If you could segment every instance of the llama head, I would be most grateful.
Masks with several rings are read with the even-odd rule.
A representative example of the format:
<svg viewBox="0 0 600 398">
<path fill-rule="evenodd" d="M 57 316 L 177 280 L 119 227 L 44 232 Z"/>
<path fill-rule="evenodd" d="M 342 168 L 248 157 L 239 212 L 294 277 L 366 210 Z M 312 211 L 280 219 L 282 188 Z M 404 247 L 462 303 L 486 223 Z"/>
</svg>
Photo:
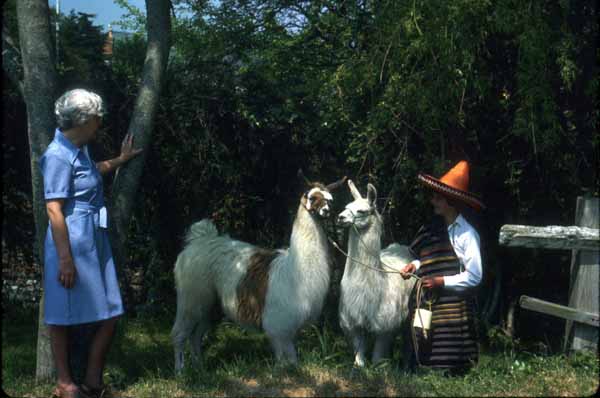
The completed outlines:
<svg viewBox="0 0 600 398">
<path fill-rule="evenodd" d="M 363 198 L 354 184 L 351 180 L 348 180 L 348 186 L 353 197 L 354 201 L 348 204 L 342 212 L 338 216 L 337 223 L 343 227 L 348 227 L 352 225 L 356 226 L 357 229 L 361 230 L 370 226 L 374 220 L 373 216 L 379 217 L 376 207 L 377 192 L 375 187 L 369 183 L 368 186 L 367 199 Z"/>
<path fill-rule="evenodd" d="M 346 179 L 346 177 L 344 177 L 340 180 L 328 185 L 317 182 L 310 182 L 305 176 L 300 168 L 298 175 L 303 178 L 305 182 L 308 186 L 308 190 L 302 195 L 301 202 L 303 206 L 309 213 L 317 215 L 322 218 L 328 218 L 331 211 L 331 204 L 333 201 L 333 197 L 330 192 L 341 186 Z"/>
</svg>

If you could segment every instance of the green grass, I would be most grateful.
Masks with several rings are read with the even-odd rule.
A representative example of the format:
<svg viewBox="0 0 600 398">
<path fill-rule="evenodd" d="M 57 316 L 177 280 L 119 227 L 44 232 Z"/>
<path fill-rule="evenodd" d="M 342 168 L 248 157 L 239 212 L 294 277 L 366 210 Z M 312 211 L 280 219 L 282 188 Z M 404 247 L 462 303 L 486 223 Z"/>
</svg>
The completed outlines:
<svg viewBox="0 0 600 398">
<path fill-rule="evenodd" d="M 598 388 L 599 360 L 592 354 L 580 354 L 568 357 L 560 354 L 542 355 L 525 351 L 514 345 L 502 350 L 482 349 L 479 364 L 464 377 L 446 377 L 436 371 L 421 371 L 416 374 L 405 374 L 399 367 L 400 359 L 397 352 L 392 360 L 376 367 L 369 366 L 362 370 L 352 370 L 352 356 L 345 340 L 330 328 L 307 327 L 300 335 L 298 346 L 300 362 L 298 367 L 277 365 L 273 360 L 267 339 L 261 334 L 243 331 L 229 323 L 223 323 L 208 336 L 204 360 L 200 368 L 188 367 L 180 377 L 173 376 L 173 354 L 169 336 L 172 319 L 125 319 L 121 321 L 109 358 L 105 376 L 114 389 L 128 397 L 263 396 L 534 396 L 573 396 L 592 395 Z M 22 310 L 9 310 L 3 317 L 2 340 L 2 388 L 11 396 L 36 397 L 49 395 L 53 387 L 52 383 L 35 383 L 36 312 Z"/>
</svg>

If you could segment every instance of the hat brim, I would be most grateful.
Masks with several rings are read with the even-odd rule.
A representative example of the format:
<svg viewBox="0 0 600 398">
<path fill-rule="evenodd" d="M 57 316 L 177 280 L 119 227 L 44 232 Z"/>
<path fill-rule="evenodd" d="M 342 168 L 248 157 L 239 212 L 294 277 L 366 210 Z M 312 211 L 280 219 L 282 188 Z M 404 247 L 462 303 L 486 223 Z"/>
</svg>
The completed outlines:
<svg viewBox="0 0 600 398">
<path fill-rule="evenodd" d="M 442 182 L 438 179 L 426 174 L 420 173 L 418 176 L 418 181 L 423 185 L 441 194 L 464 203 L 469 206 L 478 211 L 482 210 L 486 207 L 477 196 L 473 193 L 456 189 Z"/>
</svg>

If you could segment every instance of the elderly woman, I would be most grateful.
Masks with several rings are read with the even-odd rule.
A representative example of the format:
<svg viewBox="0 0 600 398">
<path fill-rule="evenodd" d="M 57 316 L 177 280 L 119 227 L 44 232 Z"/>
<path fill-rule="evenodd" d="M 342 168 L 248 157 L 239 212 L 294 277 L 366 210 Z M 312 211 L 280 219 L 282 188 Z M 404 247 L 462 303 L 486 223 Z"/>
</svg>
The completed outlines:
<svg viewBox="0 0 600 398">
<path fill-rule="evenodd" d="M 102 375 L 105 360 L 117 319 L 124 311 L 107 232 L 107 213 L 104 204 L 102 180 L 101 174 L 109 173 L 135 156 L 142 150 L 133 150 L 133 137 L 128 134 L 123 142 L 120 156 L 96 164 L 89 155 L 87 144 L 93 140 L 102 122 L 104 111 L 102 99 L 96 94 L 82 89 L 67 91 L 55 102 L 55 110 L 58 126 L 54 138 L 40 160 L 49 225 L 45 242 L 44 275 L 45 305 L 44 310 L 45 322 L 48 326 L 56 365 L 58 382 L 54 395 L 60 397 L 88 397 L 101 396 L 105 393 Z M 90 346 L 86 376 L 80 388 L 74 384 L 70 374 L 68 358 L 68 326 L 99 321 L 99 326 Z"/>
</svg>

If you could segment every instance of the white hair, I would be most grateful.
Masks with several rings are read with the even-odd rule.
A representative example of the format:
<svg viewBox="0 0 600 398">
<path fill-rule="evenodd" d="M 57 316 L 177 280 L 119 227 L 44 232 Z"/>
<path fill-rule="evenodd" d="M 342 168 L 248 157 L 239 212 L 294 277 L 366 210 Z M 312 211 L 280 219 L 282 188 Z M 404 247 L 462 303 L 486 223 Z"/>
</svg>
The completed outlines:
<svg viewBox="0 0 600 398">
<path fill-rule="evenodd" d="M 82 89 L 76 89 L 65 92 L 55 103 L 55 113 L 58 125 L 61 130 L 66 130 L 84 124 L 94 116 L 104 117 L 105 111 L 104 105 L 101 97 L 95 93 Z"/>
</svg>

